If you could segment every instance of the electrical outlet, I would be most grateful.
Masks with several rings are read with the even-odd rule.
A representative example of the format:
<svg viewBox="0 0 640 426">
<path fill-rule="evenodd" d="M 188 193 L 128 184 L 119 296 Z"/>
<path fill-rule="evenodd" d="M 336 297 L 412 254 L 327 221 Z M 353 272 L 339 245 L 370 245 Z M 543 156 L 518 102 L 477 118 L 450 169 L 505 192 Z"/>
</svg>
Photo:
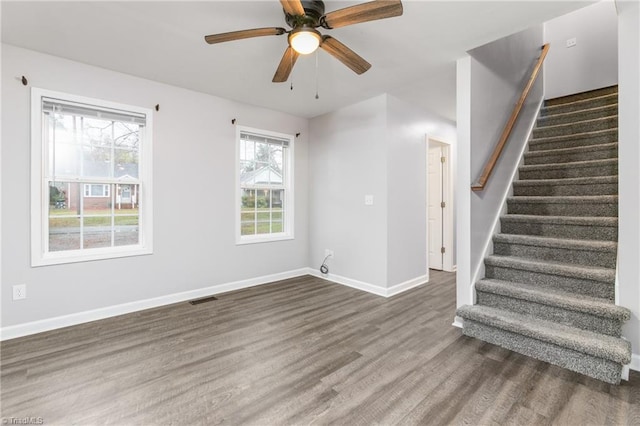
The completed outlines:
<svg viewBox="0 0 640 426">
<path fill-rule="evenodd" d="M 17 285 L 13 285 L 13 300 L 18 300 L 27 298 L 26 297 L 26 284 L 21 284 Z"/>
<path fill-rule="evenodd" d="M 334 251 L 329 249 L 325 249 L 325 258 L 329 257 L 332 258 L 334 257 Z"/>
<path fill-rule="evenodd" d="M 373 195 L 365 195 L 365 205 L 366 205 L 370 206 L 374 204 L 374 199 Z"/>
<path fill-rule="evenodd" d="M 577 42 L 576 38 L 574 37 L 575 38 L 571 38 L 566 41 L 566 47 L 568 48 L 576 46 Z"/>
</svg>

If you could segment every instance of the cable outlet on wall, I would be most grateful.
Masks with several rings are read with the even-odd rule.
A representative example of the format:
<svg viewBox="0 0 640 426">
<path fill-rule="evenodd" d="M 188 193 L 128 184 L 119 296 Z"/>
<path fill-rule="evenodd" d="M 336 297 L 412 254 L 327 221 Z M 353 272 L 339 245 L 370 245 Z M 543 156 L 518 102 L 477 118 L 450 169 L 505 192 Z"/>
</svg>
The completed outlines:
<svg viewBox="0 0 640 426">
<path fill-rule="evenodd" d="M 13 285 L 13 300 L 18 300 L 27 298 L 26 297 L 26 284 L 21 284 L 17 285 Z"/>
<path fill-rule="evenodd" d="M 325 249 L 325 258 L 333 258 L 334 256 L 334 251 L 329 249 Z"/>
<path fill-rule="evenodd" d="M 574 38 L 571 38 L 566 41 L 566 47 L 568 48 L 576 46 L 577 42 L 577 40 L 574 36 Z"/>
</svg>

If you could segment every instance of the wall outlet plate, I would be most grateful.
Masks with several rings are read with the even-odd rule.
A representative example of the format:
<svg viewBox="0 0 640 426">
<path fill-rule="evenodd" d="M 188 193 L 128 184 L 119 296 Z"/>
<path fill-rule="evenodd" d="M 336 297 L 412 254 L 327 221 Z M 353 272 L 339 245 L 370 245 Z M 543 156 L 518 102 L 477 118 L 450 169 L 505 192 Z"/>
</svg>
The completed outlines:
<svg viewBox="0 0 640 426">
<path fill-rule="evenodd" d="M 369 205 L 369 206 L 374 204 L 374 199 L 373 195 L 365 195 L 365 205 Z"/>
<path fill-rule="evenodd" d="M 13 285 L 13 300 L 18 300 L 27 298 L 26 297 L 26 284 L 21 284 L 17 285 Z"/>
<path fill-rule="evenodd" d="M 567 48 L 576 46 L 577 42 L 577 40 L 574 36 L 574 38 L 571 38 L 566 41 L 566 46 Z"/>
</svg>

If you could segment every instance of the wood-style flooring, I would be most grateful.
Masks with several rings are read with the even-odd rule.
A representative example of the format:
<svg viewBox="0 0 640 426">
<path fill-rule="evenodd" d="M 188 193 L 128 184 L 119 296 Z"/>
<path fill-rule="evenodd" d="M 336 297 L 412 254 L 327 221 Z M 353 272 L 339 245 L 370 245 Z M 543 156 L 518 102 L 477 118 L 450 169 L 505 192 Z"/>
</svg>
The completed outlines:
<svg viewBox="0 0 640 426">
<path fill-rule="evenodd" d="M 426 424 L 513 425 L 640 425 L 640 374 L 631 372 L 631 380 L 615 387 L 462 335 L 460 329 L 451 326 L 455 309 L 455 275 L 432 270 L 430 283 L 387 299 L 308 276 L 219 295 L 219 300 L 193 305 L 186 302 L 3 342 L 1 346 L 1 415 L 3 419 L 41 418 L 45 424 L 78 425 L 252 424 L 259 425 L 320 424 L 359 425 Z"/>
</svg>

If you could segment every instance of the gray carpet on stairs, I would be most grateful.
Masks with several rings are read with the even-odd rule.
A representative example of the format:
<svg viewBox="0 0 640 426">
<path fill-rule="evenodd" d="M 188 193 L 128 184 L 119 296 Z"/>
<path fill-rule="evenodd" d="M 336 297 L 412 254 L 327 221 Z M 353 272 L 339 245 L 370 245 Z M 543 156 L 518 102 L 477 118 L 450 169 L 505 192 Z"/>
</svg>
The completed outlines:
<svg viewBox="0 0 640 426">
<path fill-rule="evenodd" d="M 501 233 L 494 237 L 494 254 L 485 259 L 485 278 L 476 283 L 477 305 L 460 307 L 456 314 L 464 319 L 463 333 L 609 383 L 619 383 L 623 366 L 631 361 L 630 343 L 621 338 L 622 325 L 631 318 L 628 310 L 614 304 L 618 201 L 617 196 L 617 85 L 592 91 L 546 101 L 540 112 L 538 122 L 529 142 L 529 149 L 519 170 L 519 179 L 513 183 L 513 196 L 507 199 L 507 214 L 501 217 Z"/>
</svg>

